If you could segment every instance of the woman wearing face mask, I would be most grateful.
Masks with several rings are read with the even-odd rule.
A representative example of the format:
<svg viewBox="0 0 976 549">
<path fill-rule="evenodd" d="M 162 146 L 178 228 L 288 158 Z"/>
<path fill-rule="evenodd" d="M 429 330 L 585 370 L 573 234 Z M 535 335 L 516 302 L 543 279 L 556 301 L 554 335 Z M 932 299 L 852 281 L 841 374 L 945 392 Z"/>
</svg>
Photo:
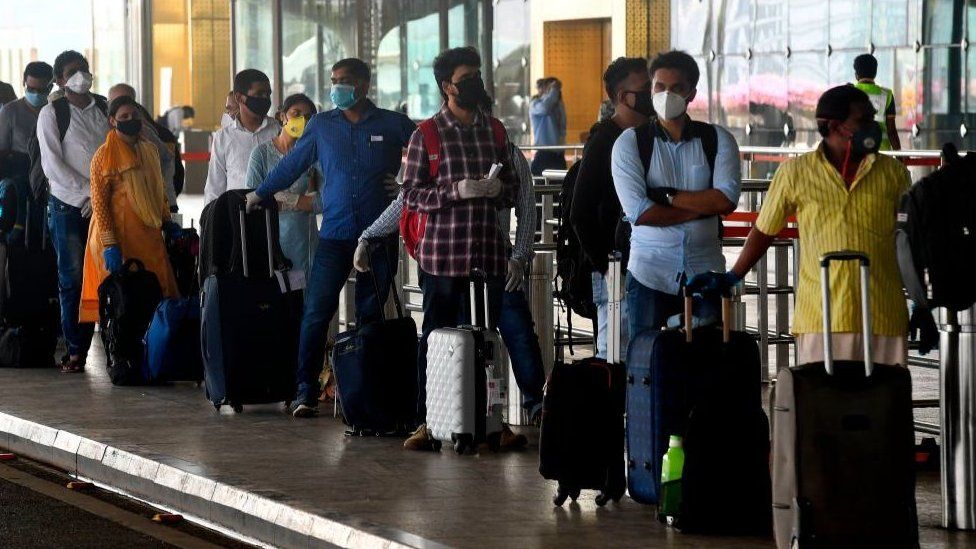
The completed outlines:
<svg viewBox="0 0 976 549">
<path fill-rule="evenodd" d="M 316 215 L 321 212 L 321 205 L 315 193 L 321 184 L 322 177 L 317 165 L 307 171 L 286 190 L 274 194 L 280 209 L 279 221 L 281 246 L 284 254 L 292 263 L 294 268 L 307 271 L 310 256 L 317 241 Z M 250 156 L 246 181 L 247 188 L 256 189 L 284 156 L 289 152 L 302 135 L 307 122 L 317 111 L 313 101 L 304 94 L 295 94 L 286 98 L 276 117 L 282 125 L 280 133 L 272 139 L 255 147 Z"/>
<path fill-rule="evenodd" d="M 180 297 L 164 243 L 163 232 L 175 239 L 182 230 L 178 224 L 172 223 L 156 145 L 142 137 L 143 118 L 138 104 L 129 96 L 119 96 L 109 105 L 109 122 L 113 130 L 109 132 L 105 142 L 94 155 L 91 166 L 91 200 L 93 215 L 85 254 L 80 322 L 89 323 L 98 321 L 98 287 L 108 274 L 120 270 L 125 260 L 138 259 L 158 277 L 164 297 Z"/>
</svg>

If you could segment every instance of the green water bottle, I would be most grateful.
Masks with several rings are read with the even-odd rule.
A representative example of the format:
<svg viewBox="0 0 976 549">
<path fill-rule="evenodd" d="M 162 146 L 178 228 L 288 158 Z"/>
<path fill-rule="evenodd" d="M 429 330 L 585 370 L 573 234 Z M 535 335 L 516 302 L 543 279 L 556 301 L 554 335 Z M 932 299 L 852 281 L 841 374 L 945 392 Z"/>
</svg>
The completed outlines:
<svg viewBox="0 0 976 549">
<path fill-rule="evenodd" d="M 682 486 L 681 481 L 684 462 L 684 452 L 682 446 L 682 437 L 673 434 L 669 441 L 669 448 L 662 460 L 661 493 L 658 509 L 658 518 L 660 522 L 666 522 L 670 525 L 677 519 L 680 512 L 682 493 Z"/>
</svg>

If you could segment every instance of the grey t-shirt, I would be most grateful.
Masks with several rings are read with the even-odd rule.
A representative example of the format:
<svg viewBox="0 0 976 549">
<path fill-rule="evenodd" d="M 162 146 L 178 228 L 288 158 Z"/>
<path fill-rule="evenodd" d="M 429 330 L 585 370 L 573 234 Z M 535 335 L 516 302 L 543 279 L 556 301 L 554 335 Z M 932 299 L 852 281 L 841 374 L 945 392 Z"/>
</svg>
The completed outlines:
<svg viewBox="0 0 976 549">
<path fill-rule="evenodd" d="M 0 151 L 13 151 L 28 154 L 28 143 L 35 130 L 39 112 L 32 109 L 23 97 L 4 105 L 0 111 Z"/>
</svg>

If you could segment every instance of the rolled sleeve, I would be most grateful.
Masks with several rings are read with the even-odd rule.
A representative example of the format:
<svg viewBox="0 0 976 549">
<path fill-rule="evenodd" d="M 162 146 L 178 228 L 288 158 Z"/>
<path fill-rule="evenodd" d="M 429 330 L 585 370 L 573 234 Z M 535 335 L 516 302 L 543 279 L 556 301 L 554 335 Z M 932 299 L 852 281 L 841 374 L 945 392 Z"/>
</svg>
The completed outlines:
<svg viewBox="0 0 976 549">
<path fill-rule="evenodd" d="M 793 175 L 794 171 L 792 162 L 787 162 L 780 166 L 774 176 L 763 202 L 755 227 L 761 232 L 767 235 L 776 235 L 785 227 L 787 218 L 795 213 L 796 208 L 795 197 L 793 190 Z"/>
<path fill-rule="evenodd" d="M 717 138 L 717 147 L 713 177 L 713 187 L 723 193 L 730 202 L 734 205 L 738 204 L 741 191 L 741 165 L 738 146 L 733 137 L 727 130 L 716 126 Z"/>
<path fill-rule="evenodd" d="M 622 133 L 613 146 L 611 157 L 611 170 L 614 186 L 626 218 L 633 225 L 642 214 L 653 206 L 653 202 L 648 198 L 646 188 L 646 175 L 643 169 L 643 165 L 637 153 L 636 135 L 633 129 L 628 129 Z"/>
</svg>

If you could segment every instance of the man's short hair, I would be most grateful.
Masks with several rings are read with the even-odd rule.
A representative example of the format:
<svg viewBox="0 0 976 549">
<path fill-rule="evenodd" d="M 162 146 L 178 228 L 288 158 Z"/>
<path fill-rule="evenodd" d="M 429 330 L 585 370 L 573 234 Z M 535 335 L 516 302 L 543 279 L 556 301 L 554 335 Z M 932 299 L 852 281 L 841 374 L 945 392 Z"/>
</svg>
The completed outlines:
<svg viewBox="0 0 976 549">
<path fill-rule="evenodd" d="M 35 61 L 27 64 L 24 71 L 23 77 L 25 84 L 28 77 L 31 77 L 48 82 L 52 81 L 54 77 L 54 72 L 52 67 L 48 63 L 41 61 Z"/>
<path fill-rule="evenodd" d="M 112 86 L 110 90 L 110 95 L 112 90 L 119 90 L 123 92 L 122 95 L 128 96 L 136 99 L 136 91 L 131 85 L 124 83 L 119 83 Z"/>
<path fill-rule="evenodd" d="M 89 64 L 86 58 L 79 52 L 72 50 L 66 50 L 57 56 L 54 63 L 53 71 L 56 79 L 62 78 L 64 77 L 63 73 L 66 66 L 79 61 L 82 63 L 82 69 L 87 72 L 89 71 Z"/>
<path fill-rule="evenodd" d="M 845 84 L 828 89 L 820 97 L 817 103 L 815 114 L 819 133 L 823 137 L 827 137 L 829 133 L 828 121 L 844 121 L 850 117 L 852 105 L 860 103 L 865 105 L 873 111 L 874 109 L 867 95 L 859 89 L 851 85 Z"/>
<path fill-rule="evenodd" d="M 331 69 L 333 72 L 340 69 L 347 69 L 351 75 L 356 78 L 364 81 L 369 82 L 371 78 L 371 71 L 369 65 L 361 59 L 355 58 L 347 58 L 339 61 L 334 64 Z"/>
<path fill-rule="evenodd" d="M 856 78 L 876 78 L 878 67 L 878 60 L 871 54 L 863 54 L 858 56 L 854 60 L 853 66 Z"/>
<path fill-rule="evenodd" d="M 244 69 L 236 74 L 233 81 L 233 91 L 245 95 L 247 95 L 252 85 L 257 82 L 265 82 L 271 84 L 267 75 L 261 71 L 256 69 Z"/>
<path fill-rule="evenodd" d="M 603 80 L 606 92 L 611 102 L 616 103 L 616 96 L 620 86 L 624 80 L 634 73 L 642 72 L 646 73 L 648 68 L 646 59 L 638 57 L 631 58 L 625 57 L 619 57 L 611 62 L 604 73 Z"/>
<path fill-rule="evenodd" d="M 655 72 L 660 69 L 674 69 L 680 71 L 685 77 L 692 88 L 696 88 L 700 78 L 700 70 L 695 59 L 685 52 L 678 50 L 673 50 L 658 55 L 651 63 L 649 73 L 652 78 Z"/>
<path fill-rule="evenodd" d="M 433 71 L 437 87 L 443 99 L 447 101 L 447 96 L 443 90 L 441 83 L 445 81 L 451 81 L 453 75 L 458 66 L 463 66 L 482 67 L 481 56 L 476 49 L 470 46 L 447 49 L 440 53 L 435 59 L 433 63 Z"/>
</svg>

